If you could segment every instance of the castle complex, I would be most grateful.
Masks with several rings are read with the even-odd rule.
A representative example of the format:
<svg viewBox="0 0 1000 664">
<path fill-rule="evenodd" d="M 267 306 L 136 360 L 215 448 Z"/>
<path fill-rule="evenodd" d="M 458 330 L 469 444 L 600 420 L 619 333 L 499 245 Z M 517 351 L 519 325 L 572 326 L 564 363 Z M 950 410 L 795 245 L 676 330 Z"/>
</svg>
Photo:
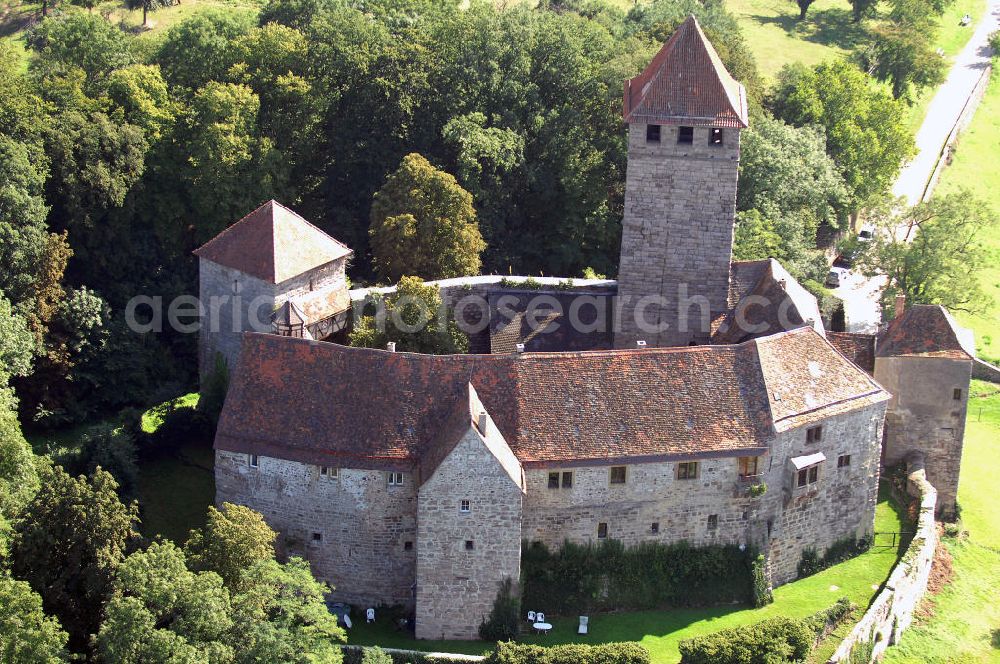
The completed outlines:
<svg viewBox="0 0 1000 664">
<path fill-rule="evenodd" d="M 794 580 L 804 549 L 823 551 L 839 540 L 872 535 L 880 467 L 922 453 L 943 512 L 954 511 L 973 352 L 969 337 L 940 306 L 903 306 L 881 335 L 828 332 L 815 299 L 774 260 L 731 262 L 740 131 L 749 125 L 745 90 L 729 76 L 693 16 L 679 28 L 641 75 L 625 83 L 624 105 L 629 157 L 619 280 L 574 280 L 572 288 L 524 289 L 485 275 L 437 282 L 444 300 L 469 327 L 470 354 L 437 356 L 350 347 L 334 343 L 369 290 L 348 291 L 344 274 L 351 251 L 282 205 L 269 201 L 199 249 L 201 298 L 220 325 L 203 326 L 200 350 L 203 375 L 222 356 L 234 370 L 215 440 L 217 500 L 249 505 L 281 533 L 284 549 L 305 556 L 339 599 L 364 606 L 404 605 L 414 612 L 417 638 L 473 639 L 504 578 L 519 580 L 522 542 L 646 542 L 743 545 L 764 553 L 774 585 Z"/>
</svg>

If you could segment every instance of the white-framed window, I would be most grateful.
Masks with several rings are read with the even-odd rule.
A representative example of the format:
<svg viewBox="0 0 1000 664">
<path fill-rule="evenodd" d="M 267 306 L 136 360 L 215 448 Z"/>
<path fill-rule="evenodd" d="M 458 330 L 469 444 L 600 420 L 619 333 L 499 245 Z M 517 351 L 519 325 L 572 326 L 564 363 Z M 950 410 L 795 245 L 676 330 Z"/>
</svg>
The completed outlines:
<svg viewBox="0 0 1000 664">
<path fill-rule="evenodd" d="M 460 500 L 460 513 L 469 513 L 471 510 L 471 504 L 469 500 Z"/>
<path fill-rule="evenodd" d="M 698 478 L 699 474 L 699 463 L 695 461 L 689 462 L 680 462 L 676 464 L 676 479 L 681 480 L 693 480 Z"/>
<path fill-rule="evenodd" d="M 259 456 L 255 454 L 249 454 L 248 457 L 248 466 L 252 468 L 259 468 Z"/>
<path fill-rule="evenodd" d="M 338 478 L 338 468 L 330 466 L 320 466 L 319 474 L 321 478 L 326 479 L 334 480 Z"/>
<path fill-rule="evenodd" d="M 403 472 L 390 472 L 387 474 L 388 480 L 388 486 L 399 486 L 403 485 L 404 481 Z"/>
</svg>

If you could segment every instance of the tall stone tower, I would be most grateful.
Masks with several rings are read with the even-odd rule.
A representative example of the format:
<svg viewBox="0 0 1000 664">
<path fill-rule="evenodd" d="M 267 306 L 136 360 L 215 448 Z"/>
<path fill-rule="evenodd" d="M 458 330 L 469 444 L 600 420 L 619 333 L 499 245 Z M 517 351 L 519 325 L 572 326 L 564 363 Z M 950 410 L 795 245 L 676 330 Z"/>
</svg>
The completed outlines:
<svg viewBox="0 0 1000 664">
<path fill-rule="evenodd" d="M 677 346 L 708 342 L 712 318 L 727 310 L 741 133 L 748 125 L 746 89 L 728 73 L 694 17 L 689 16 L 640 75 L 624 83 L 624 118 L 628 126 L 628 161 L 619 277 L 618 318 L 615 335 L 616 348 L 633 347 L 638 339 L 652 346 Z"/>
</svg>

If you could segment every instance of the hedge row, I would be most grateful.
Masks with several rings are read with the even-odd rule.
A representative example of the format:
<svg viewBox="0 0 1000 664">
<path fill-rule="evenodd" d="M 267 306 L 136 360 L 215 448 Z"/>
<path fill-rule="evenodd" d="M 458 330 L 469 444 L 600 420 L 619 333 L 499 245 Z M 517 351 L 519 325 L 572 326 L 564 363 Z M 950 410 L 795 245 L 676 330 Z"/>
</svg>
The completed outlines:
<svg viewBox="0 0 1000 664">
<path fill-rule="evenodd" d="M 567 542 L 556 552 L 537 542 L 524 544 L 522 558 L 522 607 L 553 614 L 574 615 L 598 611 L 697 606 L 754 601 L 752 562 L 756 556 L 750 550 L 742 551 L 736 546 L 718 546 L 694 547 L 686 543 L 665 544 L 650 542 L 626 548 L 620 541 L 607 540 L 595 545 L 580 545 Z"/>
<path fill-rule="evenodd" d="M 495 650 L 486 657 L 484 664 L 650 664 L 650 655 L 646 649 L 635 643 L 610 643 L 597 645 L 575 644 L 546 647 L 505 642 L 497 643 Z M 469 664 L 469 660 L 441 655 L 431 656 L 413 652 L 392 651 L 384 653 L 392 659 L 393 664 Z M 373 648 L 355 646 L 342 646 L 344 664 L 363 664 L 367 653 L 371 656 Z"/>
<path fill-rule="evenodd" d="M 827 635 L 849 616 L 856 607 L 847 598 L 842 598 L 831 607 L 804 619 L 798 620 L 786 617 L 779 617 L 682 641 L 678 646 L 682 656 L 681 664 L 774 664 L 804 660 L 819 640 Z"/>
<path fill-rule="evenodd" d="M 486 664 L 650 664 L 650 657 L 648 651 L 637 643 L 611 643 L 596 645 L 573 644 L 548 647 L 505 642 L 497 644 L 495 651 L 486 658 Z"/>
<path fill-rule="evenodd" d="M 469 660 L 464 658 L 454 658 L 441 655 L 429 656 L 421 653 L 402 651 L 386 651 L 385 654 L 389 656 L 394 664 L 470 664 Z M 342 646 L 343 664 L 362 664 L 366 653 L 370 653 L 374 649 L 360 646 Z"/>
</svg>

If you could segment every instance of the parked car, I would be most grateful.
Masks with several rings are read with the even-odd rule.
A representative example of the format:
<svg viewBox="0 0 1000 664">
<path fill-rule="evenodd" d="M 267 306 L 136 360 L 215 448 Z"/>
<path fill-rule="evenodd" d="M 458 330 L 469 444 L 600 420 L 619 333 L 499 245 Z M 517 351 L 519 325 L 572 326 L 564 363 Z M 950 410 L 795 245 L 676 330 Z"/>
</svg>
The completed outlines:
<svg viewBox="0 0 1000 664">
<path fill-rule="evenodd" d="M 825 285 L 832 288 L 837 288 L 841 286 L 842 271 L 837 269 L 832 269 L 828 274 L 825 281 Z"/>
<path fill-rule="evenodd" d="M 867 242 L 872 240 L 874 236 L 874 227 L 870 226 L 863 226 L 861 230 L 858 235 L 858 241 L 863 242 Z"/>
</svg>

